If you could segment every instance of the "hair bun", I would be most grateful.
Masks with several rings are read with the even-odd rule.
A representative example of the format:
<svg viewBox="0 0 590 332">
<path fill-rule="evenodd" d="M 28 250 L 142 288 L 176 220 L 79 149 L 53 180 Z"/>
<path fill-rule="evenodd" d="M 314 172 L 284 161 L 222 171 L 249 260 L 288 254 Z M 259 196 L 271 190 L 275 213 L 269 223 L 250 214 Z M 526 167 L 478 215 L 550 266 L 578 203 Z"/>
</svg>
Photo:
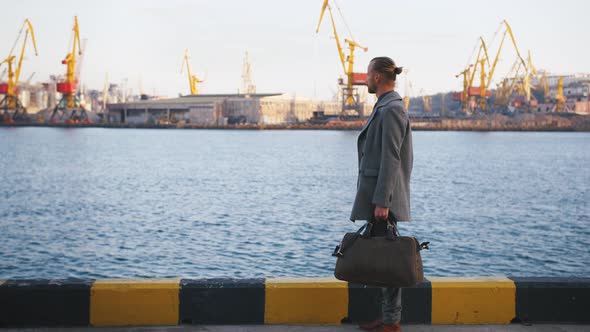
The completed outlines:
<svg viewBox="0 0 590 332">
<path fill-rule="evenodd" d="M 403 67 L 396 67 L 394 70 L 395 74 L 398 75 L 402 73 L 403 71 Z"/>
</svg>

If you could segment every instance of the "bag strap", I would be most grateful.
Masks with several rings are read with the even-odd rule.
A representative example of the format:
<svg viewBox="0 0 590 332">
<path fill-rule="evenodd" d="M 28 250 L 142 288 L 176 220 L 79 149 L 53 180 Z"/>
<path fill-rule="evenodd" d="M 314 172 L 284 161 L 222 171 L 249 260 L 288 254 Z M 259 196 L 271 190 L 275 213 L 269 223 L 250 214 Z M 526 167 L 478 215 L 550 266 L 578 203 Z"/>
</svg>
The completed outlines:
<svg viewBox="0 0 590 332">
<path fill-rule="evenodd" d="M 344 251 L 354 243 L 359 236 L 361 236 L 365 237 L 366 231 L 366 229 L 370 229 L 369 230 L 368 234 L 370 235 L 370 230 L 372 226 L 372 224 L 368 222 L 359 228 L 357 232 L 354 233 L 350 241 L 348 241 L 346 246 L 344 246 L 344 242 L 342 240 L 339 245 L 338 244 L 331 255 L 335 257 L 339 257 L 343 256 Z M 363 230 L 365 230 L 364 234 Z"/>
</svg>

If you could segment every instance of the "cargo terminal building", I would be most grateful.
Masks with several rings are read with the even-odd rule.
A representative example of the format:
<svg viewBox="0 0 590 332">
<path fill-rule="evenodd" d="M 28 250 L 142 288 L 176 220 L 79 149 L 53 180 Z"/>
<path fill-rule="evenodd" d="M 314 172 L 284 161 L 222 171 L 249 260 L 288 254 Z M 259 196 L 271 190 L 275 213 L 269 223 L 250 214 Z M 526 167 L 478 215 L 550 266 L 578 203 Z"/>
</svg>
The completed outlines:
<svg viewBox="0 0 590 332">
<path fill-rule="evenodd" d="M 255 124 L 276 124 L 304 122 L 312 118 L 314 112 L 322 111 L 327 115 L 339 115 L 341 107 L 341 102 L 325 102 L 310 100 L 299 100 L 286 98 L 283 94 L 276 93 L 272 94 L 252 94 L 248 95 L 232 94 L 207 94 L 182 96 L 177 98 L 150 100 L 140 100 L 131 102 L 112 104 L 107 105 L 109 122 L 125 124 L 153 124 L 165 121 L 177 122 L 182 121 L 188 124 L 219 125 L 240 123 Z"/>
</svg>

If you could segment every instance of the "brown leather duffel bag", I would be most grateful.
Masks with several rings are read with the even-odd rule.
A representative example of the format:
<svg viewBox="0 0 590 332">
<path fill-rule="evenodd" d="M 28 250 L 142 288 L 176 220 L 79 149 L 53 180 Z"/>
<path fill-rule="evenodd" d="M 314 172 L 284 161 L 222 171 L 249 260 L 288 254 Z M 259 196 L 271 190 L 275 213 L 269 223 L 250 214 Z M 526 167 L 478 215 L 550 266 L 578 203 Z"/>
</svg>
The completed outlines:
<svg viewBox="0 0 590 332">
<path fill-rule="evenodd" d="M 366 285 L 385 287 L 410 287 L 423 282 L 423 269 L 420 251 L 428 248 L 429 242 L 419 243 L 415 237 L 400 236 L 395 225 L 388 221 L 386 236 L 370 236 L 372 223 L 368 222 L 355 233 L 347 233 L 332 255 L 337 257 L 336 265 L 334 274 L 337 279 Z"/>
</svg>

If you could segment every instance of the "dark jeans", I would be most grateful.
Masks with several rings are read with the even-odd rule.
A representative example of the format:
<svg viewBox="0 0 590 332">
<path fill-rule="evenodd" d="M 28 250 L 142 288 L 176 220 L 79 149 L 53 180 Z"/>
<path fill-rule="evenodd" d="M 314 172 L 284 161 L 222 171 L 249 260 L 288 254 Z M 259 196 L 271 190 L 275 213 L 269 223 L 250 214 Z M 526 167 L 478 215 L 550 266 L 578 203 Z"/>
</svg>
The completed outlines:
<svg viewBox="0 0 590 332">
<path fill-rule="evenodd" d="M 399 288 L 388 287 L 386 288 L 382 288 L 382 300 L 381 304 L 383 321 L 386 324 L 390 324 L 399 323 L 401 319 L 402 304 L 401 303 L 401 296 L 402 290 Z M 371 231 L 371 236 L 386 236 L 387 223 L 384 221 L 378 221 L 372 220 L 373 224 Z M 390 211 L 389 220 L 397 226 L 397 224 Z"/>
</svg>

